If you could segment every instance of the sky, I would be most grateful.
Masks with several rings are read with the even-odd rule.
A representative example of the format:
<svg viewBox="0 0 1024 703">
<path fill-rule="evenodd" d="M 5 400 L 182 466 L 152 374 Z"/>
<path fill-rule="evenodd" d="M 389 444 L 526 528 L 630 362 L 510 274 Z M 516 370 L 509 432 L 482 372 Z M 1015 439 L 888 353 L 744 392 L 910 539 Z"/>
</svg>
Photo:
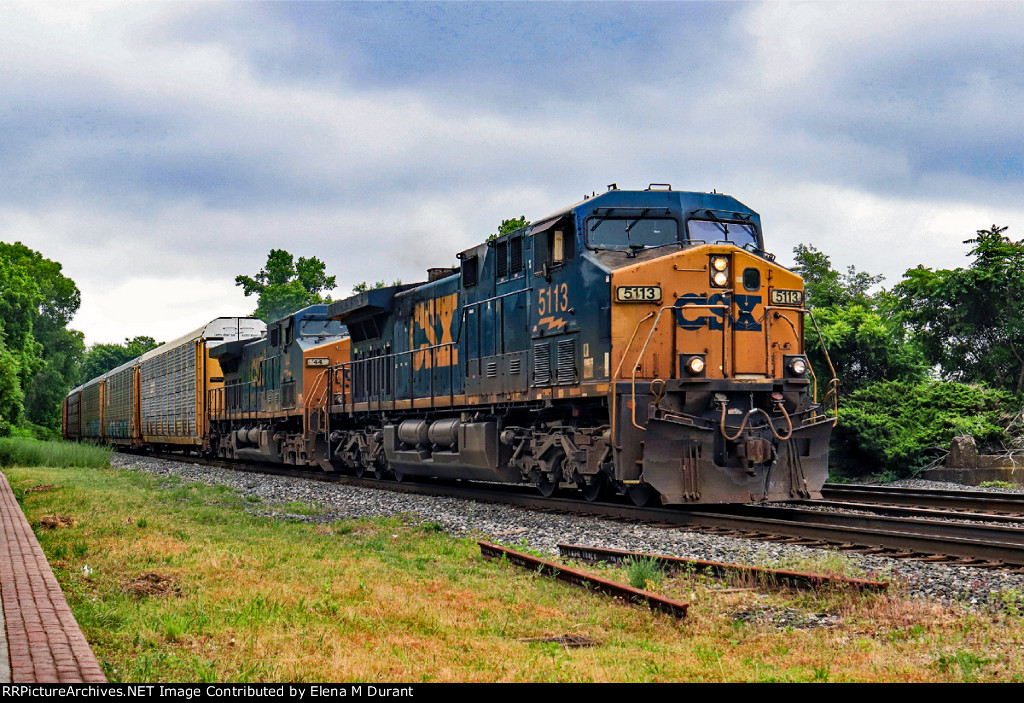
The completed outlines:
<svg viewBox="0 0 1024 703">
<path fill-rule="evenodd" d="M 71 2 L 0 2 L 0 240 L 24 244 L 61 263 L 83 294 L 74 324 L 92 345 L 145 334 L 166 342 L 223 315 L 248 315 L 257 303 L 233 283 L 237 274 L 256 275 L 273 248 L 324 261 L 342 299 L 359 281 L 424 281 L 426 267 L 455 265 L 455 253 L 485 239 L 506 217 L 536 220 L 614 182 L 628 190 L 666 182 L 678 190 L 727 192 L 761 214 L 767 248 L 789 265 L 796 244 L 814 245 L 836 265 L 882 275 L 890 287 L 911 267 L 953 268 L 969 264 L 967 238 L 996 223 L 1018 240 L 1024 233 L 1024 2 L 599 3 Z"/>
</svg>

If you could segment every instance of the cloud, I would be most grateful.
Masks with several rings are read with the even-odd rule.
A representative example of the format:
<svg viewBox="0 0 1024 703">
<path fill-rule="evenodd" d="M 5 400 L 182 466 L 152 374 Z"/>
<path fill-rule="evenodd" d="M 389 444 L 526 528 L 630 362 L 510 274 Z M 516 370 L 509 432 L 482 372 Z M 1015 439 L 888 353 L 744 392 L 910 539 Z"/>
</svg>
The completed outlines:
<svg viewBox="0 0 1024 703">
<path fill-rule="evenodd" d="M 134 336 L 139 324 L 180 323 L 174 306 L 197 290 L 217 300 L 204 310 L 253 309 L 233 285 L 234 275 L 259 271 L 271 247 L 324 259 L 344 295 L 356 281 L 421 280 L 426 266 L 453 264 L 455 253 L 484 239 L 506 217 L 539 218 L 613 182 L 629 189 L 669 181 L 677 188 L 727 191 L 763 214 L 770 248 L 784 255 L 798 241 L 817 245 L 841 267 L 848 263 L 895 278 L 910 265 L 955 266 L 964 264 L 962 240 L 993 221 L 1020 229 L 1021 141 L 1024 6 L 1018 4 L 460 3 L 201 3 L 197 4 L 39 3 L 0 6 L 0 130 L 0 237 L 21 241 L 60 261 L 84 291 L 81 323 L 90 342 Z"/>
</svg>

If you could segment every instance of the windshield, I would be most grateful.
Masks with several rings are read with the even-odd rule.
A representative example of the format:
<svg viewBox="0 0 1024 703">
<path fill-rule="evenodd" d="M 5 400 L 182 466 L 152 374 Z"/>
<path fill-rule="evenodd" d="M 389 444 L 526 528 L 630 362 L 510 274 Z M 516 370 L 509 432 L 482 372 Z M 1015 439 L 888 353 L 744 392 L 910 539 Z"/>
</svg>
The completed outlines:
<svg viewBox="0 0 1024 703">
<path fill-rule="evenodd" d="M 751 244 L 759 249 L 755 227 L 750 224 L 743 224 L 730 222 L 697 220 L 690 220 L 687 224 L 688 233 L 690 240 L 709 242 L 729 241 L 739 247 Z"/>
<path fill-rule="evenodd" d="M 664 218 L 649 218 L 626 217 L 622 218 L 593 218 L 588 225 L 587 240 L 588 245 L 595 248 L 607 248 L 622 249 L 664 246 L 678 242 L 678 224 L 674 219 Z"/>
<path fill-rule="evenodd" d="M 334 320 L 327 320 L 307 319 L 300 322 L 300 335 L 303 337 L 312 337 L 335 336 L 344 334 L 345 330 L 344 326 L 340 321 Z"/>
</svg>

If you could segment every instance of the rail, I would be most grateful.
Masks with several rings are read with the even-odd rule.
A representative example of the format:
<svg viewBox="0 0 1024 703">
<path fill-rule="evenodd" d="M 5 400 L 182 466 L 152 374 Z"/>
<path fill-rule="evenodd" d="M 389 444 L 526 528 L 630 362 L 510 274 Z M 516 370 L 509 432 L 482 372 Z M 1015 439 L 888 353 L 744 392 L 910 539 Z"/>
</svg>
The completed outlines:
<svg viewBox="0 0 1024 703">
<path fill-rule="evenodd" d="M 450 407 L 454 404 L 456 371 L 459 366 L 457 342 L 448 342 L 421 348 L 349 361 L 330 367 L 335 378 L 340 377 L 344 380 L 339 391 L 334 393 L 333 405 L 353 406 L 357 403 L 367 403 L 367 411 L 393 411 L 398 409 L 398 403 L 411 402 L 418 400 L 429 401 L 429 409 L 440 407 L 436 400 L 447 397 L 448 403 L 443 407 Z M 429 383 L 422 396 L 416 394 L 417 380 L 422 380 L 423 376 L 416 373 L 424 369 L 430 370 L 427 376 Z M 438 370 L 447 368 L 447 383 L 438 383 Z M 409 371 L 399 378 L 400 374 L 406 367 Z M 358 393 L 352 390 L 352 386 L 362 390 Z"/>
</svg>

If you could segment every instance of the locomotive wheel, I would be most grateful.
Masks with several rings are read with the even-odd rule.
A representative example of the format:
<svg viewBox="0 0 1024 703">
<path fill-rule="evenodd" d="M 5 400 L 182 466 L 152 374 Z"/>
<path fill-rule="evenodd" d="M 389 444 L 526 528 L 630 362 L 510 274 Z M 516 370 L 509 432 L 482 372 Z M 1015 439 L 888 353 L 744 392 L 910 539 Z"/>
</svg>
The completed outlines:
<svg viewBox="0 0 1024 703">
<path fill-rule="evenodd" d="M 589 502 L 594 502 L 604 497 L 607 492 L 608 481 L 606 476 L 603 472 L 599 472 L 593 476 L 590 483 L 585 483 L 581 486 L 581 490 L 585 499 Z"/>
<path fill-rule="evenodd" d="M 657 494 L 650 486 L 641 483 L 640 485 L 630 486 L 627 490 L 629 496 L 633 503 L 638 507 L 643 507 L 651 503 Z"/>
<path fill-rule="evenodd" d="M 565 454 L 559 449 L 545 465 L 546 470 L 541 471 L 537 483 L 538 488 L 542 496 L 549 498 L 556 494 L 558 490 L 562 475 L 563 463 L 565 459 Z"/>
<path fill-rule="evenodd" d="M 352 469 L 354 475 L 358 478 L 363 478 L 367 472 L 367 463 L 363 454 L 359 453 Z"/>
<path fill-rule="evenodd" d="M 542 496 L 549 498 L 556 494 L 558 487 L 558 480 L 552 480 L 548 473 L 541 473 L 539 480 L 538 478 L 537 486 Z"/>
<path fill-rule="evenodd" d="M 374 462 L 374 475 L 377 480 L 385 480 L 388 475 L 388 463 L 386 457 L 382 456 L 378 460 Z"/>
</svg>

